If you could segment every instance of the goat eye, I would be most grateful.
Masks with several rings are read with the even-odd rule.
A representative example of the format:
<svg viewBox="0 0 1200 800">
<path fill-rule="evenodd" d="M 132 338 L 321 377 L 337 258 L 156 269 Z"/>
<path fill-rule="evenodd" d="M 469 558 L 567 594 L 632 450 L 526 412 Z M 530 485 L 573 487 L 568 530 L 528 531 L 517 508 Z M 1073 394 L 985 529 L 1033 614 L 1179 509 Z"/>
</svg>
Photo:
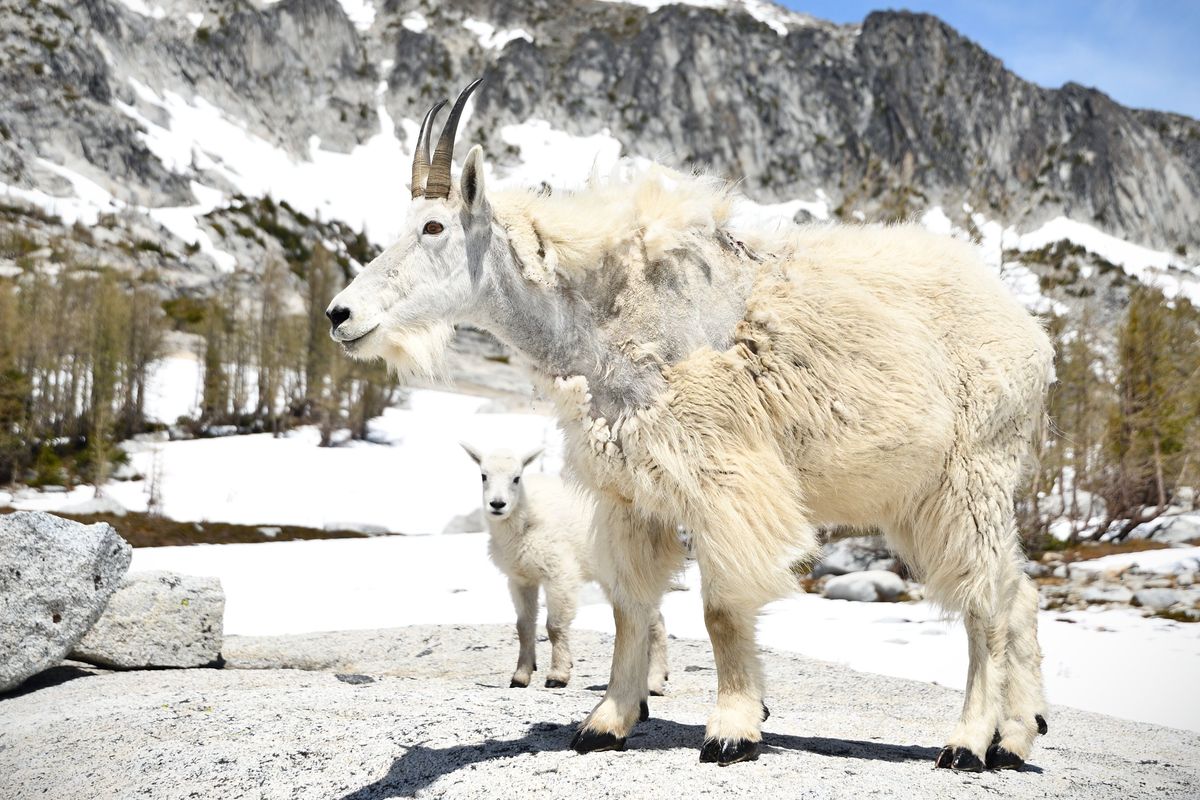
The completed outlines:
<svg viewBox="0 0 1200 800">
<path fill-rule="evenodd" d="M 487 475 L 483 475 L 481 476 L 483 484 L 484 483 L 486 483 L 488 479 Z"/>
<path fill-rule="evenodd" d="M 520 476 L 518 476 L 513 478 L 513 484 L 519 484 L 520 480 Z"/>
<path fill-rule="evenodd" d="M 423 228 L 423 233 L 429 235 L 438 235 L 442 233 L 445 227 L 440 222 L 434 221 L 428 221 Z"/>
</svg>

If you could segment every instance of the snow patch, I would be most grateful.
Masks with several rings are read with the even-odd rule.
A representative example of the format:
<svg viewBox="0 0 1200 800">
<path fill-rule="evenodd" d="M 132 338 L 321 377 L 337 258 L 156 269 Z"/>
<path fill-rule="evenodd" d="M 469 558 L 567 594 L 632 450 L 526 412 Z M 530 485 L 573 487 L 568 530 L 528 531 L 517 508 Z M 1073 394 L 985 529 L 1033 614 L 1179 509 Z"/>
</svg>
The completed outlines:
<svg viewBox="0 0 1200 800">
<path fill-rule="evenodd" d="M 1004 261 L 1003 254 L 1012 231 L 972 210 L 971 205 L 963 204 L 963 210 L 970 218 L 978 234 L 979 240 L 977 244 L 980 255 L 985 264 L 998 273 L 1005 284 L 1021 304 L 1030 311 L 1037 314 L 1064 313 L 1068 310 L 1065 305 L 1051 300 L 1041 293 L 1039 277 L 1022 263 Z M 926 210 L 919 219 L 921 225 L 935 234 L 951 236 L 967 241 L 972 241 L 971 235 L 967 230 L 955 225 L 940 206 L 933 206 Z"/>
<path fill-rule="evenodd" d="M 87 225 L 95 225 L 101 214 L 116 213 L 125 208 L 125 204 L 94 182 L 70 169 L 39 157 L 35 160 L 39 166 L 65 179 L 71 184 L 74 194 L 70 196 L 51 195 L 39 189 L 26 189 L 0 182 L 0 191 L 5 197 L 20 200 L 60 219 L 68 225 L 78 222 Z"/>
<path fill-rule="evenodd" d="M 955 230 L 954 226 L 943 210 L 938 206 L 934 206 L 927 210 L 920 219 L 920 224 L 928 230 L 941 235 L 953 235 Z"/>
<path fill-rule="evenodd" d="M 530 119 L 523 123 L 503 126 L 500 130 L 501 140 L 520 149 L 522 163 L 508 172 L 501 183 L 513 186 L 537 186 L 544 181 L 557 189 L 571 189 L 583 187 L 592 175 L 611 172 L 619 166 L 622 145 L 606 128 L 596 135 L 580 137 L 553 128 L 544 120 Z"/>
<path fill-rule="evenodd" d="M 1037 250 L 1058 241 L 1067 240 L 1120 267 L 1128 274 L 1146 285 L 1160 288 L 1168 298 L 1185 297 L 1195 304 L 1200 304 L 1200 265 L 1189 265 L 1168 253 L 1131 243 L 1101 231 L 1090 225 L 1059 216 L 1035 230 L 1019 236 L 1011 229 L 1007 233 L 1006 245 L 1024 251 Z"/>
<path fill-rule="evenodd" d="M 39 190 L 28 190 L 0 183 L 0 189 L 6 197 L 17 198 L 37 207 L 68 224 L 80 223 L 91 226 L 96 224 L 102 214 L 118 213 L 128 209 L 148 216 L 186 243 L 198 245 L 201 252 L 209 256 L 222 271 L 231 272 L 237 265 L 233 256 L 216 248 L 211 239 L 198 225 L 198 218 L 212 211 L 222 200 L 220 192 L 193 181 L 190 185 L 198 204 L 182 207 L 161 207 L 129 206 L 95 182 L 66 167 L 38 158 L 37 164 L 67 180 L 72 186 L 74 194 L 66 197 L 49 195 Z"/>
<path fill-rule="evenodd" d="M 642 7 L 646 9 L 652 13 L 663 7 L 671 5 L 686 5 L 703 8 L 722 8 L 726 6 L 726 0 L 601 0 L 605 2 Z"/>
<path fill-rule="evenodd" d="M 145 413 L 148 420 L 170 425 L 175 423 L 181 417 L 197 418 L 202 394 L 202 367 L 197 356 L 174 355 L 161 359 L 155 363 L 149 372 L 146 388 Z"/>
<path fill-rule="evenodd" d="M 372 28 L 376 15 L 375 5 L 369 0 L 337 0 L 350 22 L 360 31 L 364 32 Z M 282 0 L 261 0 L 263 5 L 274 5 Z"/>
<path fill-rule="evenodd" d="M 339 0 L 339 3 L 349 19 L 359 31 L 365 32 L 371 28 L 376 18 L 376 10 L 374 4 L 368 0 Z"/>
<path fill-rule="evenodd" d="M 805 25 L 810 24 L 808 19 L 792 13 L 768 0 L 741 0 L 740 5 L 750 16 L 769 27 L 782 37 L 786 37 L 789 32 L 788 25 Z"/>
<path fill-rule="evenodd" d="M 735 203 L 730 221 L 731 227 L 751 227 L 767 229 L 778 229 L 792 224 L 797 214 L 802 211 L 807 212 L 816 220 L 824 222 L 830 220 L 830 209 L 828 197 L 823 190 L 817 190 L 816 199 L 811 201 L 795 200 L 772 204 L 758 203 L 740 196 Z"/>
<path fill-rule="evenodd" d="M 149 17 L 153 19 L 163 19 L 166 15 L 165 10 L 160 6 L 151 7 L 145 0 L 118 0 L 119 3 L 129 10 L 139 15 Z"/>
<path fill-rule="evenodd" d="M 787 36 L 789 32 L 789 25 L 811 25 L 811 19 L 783 8 L 767 0 L 603 0 L 604 2 L 617 3 L 642 7 L 652 13 L 663 7 L 671 5 L 687 5 L 702 8 L 731 10 L 741 9 L 758 21 L 769 27 L 780 36 Z"/>
<path fill-rule="evenodd" d="M 407 29 L 416 33 L 423 33 L 428 27 L 428 22 L 422 14 L 416 11 L 412 11 L 403 19 L 401 24 Z"/>
<path fill-rule="evenodd" d="M 140 124 L 147 147 L 171 170 L 185 175 L 192 168 L 214 172 L 249 198 L 270 195 L 317 219 L 339 219 L 358 230 L 365 230 L 375 243 L 388 245 L 398 232 L 409 200 L 403 187 L 392 181 L 380 180 L 380 175 L 405 176 L 411 171 L 411 153 L 396 135 L 396 126 L 381 102 L 375 109 L 380 123 L 379 132 L 347 154 L 321 149 L 319 137 L 311 138 L 306 160 L 300 160 L 254 133 L 199 96 L 188 100 L 171 91 L 164 91 L 161 96 L 140 82 L 130 79 L 140 100 L 165 111 L 165 125 L 157 124 L 127 104 L 120 103 L 116 106 Z M 405 119 L 402 123 L 407 141 L 415 142 L 417 123 Z"/>
<path fill-rule="evenodd" d="M 1172 548 L 1111 555 L 1096 559 L 1072 563 L 1070 568 L 1072 572 L 1085 572 L 1101 574 L 1110 570 L 1130 568 L 1146 573 L 1163 574 L 1176 574 L 1200 571 L 1200 547 L 1177 547 Z"/>
<path fill-rule="evenodd" d="M 467 18 L 462 23 L 463 27 L 476 35 L 482 48 L 490 50 L 503 50 L 506 45 L 517 39 L 523 39 L 532 43 L 534 38 L 524 29 L 519 28 L 507 30 L 498 30 L 489 23 L 472 18 Z"/>
</svg>

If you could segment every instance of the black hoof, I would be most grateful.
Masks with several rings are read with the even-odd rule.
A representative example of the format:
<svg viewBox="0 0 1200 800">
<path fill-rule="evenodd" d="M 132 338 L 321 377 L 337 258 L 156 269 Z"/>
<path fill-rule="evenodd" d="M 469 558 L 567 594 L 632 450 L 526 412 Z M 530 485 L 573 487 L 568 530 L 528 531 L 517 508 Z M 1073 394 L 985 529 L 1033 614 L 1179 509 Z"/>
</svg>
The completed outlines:
<svg viewBox="0 0 1200 800">
<path fill-rule="evenodd" d="M 762 713 L 761 718 L 763 722 L 767 721 L 770 717 L 770 711 L 764 702 L 762 705 Z"/>
<path fill-rule="evenodd" d="M 992 770 L 1009 769 L 1019 769 L 1025 762 L 1013 753 L 998 745 L 994 745 L 988 749 L 986 756 L 986 764 L 987 768 Z"/>
<path fill-rule="evenodd" d="M 1034 716 L 1037 724 L 1037 731 L 1039 735 L 1045 735 L 1048 731 L 1048 727 L 1046 719 L 1041 714 Z"/>
<path fill-rule="evenodd" d="M 951 768 L 958 771 L 977 772 L 982 772 L 984 769 L 984 764 L 982 760 L 970 750 L 961 747 L 956 749 L 953 762 Z"/>
<path fill-rule="evenodd" d="M 759 754 L 760 742 L 741 739 L 743 740 L 706 740 L 701 750 L 700 759 L 702 763 L 716 763 L 721 767 L 740 762 L 757 760 Z"/>
<path fill-rule="evenodd" d="M 527 688 L 528 684 L 526 683 L 519 683 L 516 679 L 512 679 L 510 683 L 510 688 Z"/>
<path fill-rule="evenodd" d="M 643 700 L 640 704 L 638 722 L 646 722 L 650 717 L 649 709 L 647 701 Z"/>
<path fill-rule="evenodd" d="M 957 771 L 982 772 L 984 768 L 984 764 L 982 760 L 967 748 L 959 747 L 944 747 L 935 761 L 935 766 L 939 768 L 949 768 Z"/>
<path fill-rule="evenodd" d="M 556 679 L 548 678 L 545 683 L 546 688 L 564 688 L 567 686 L 567 682 Z"/>
<path fill-rule="evenodd" d="M 572 749 L 581 754 L 590 752 L 613 751 L 619 751 L 625 749 L 626 741 L 624 737 L 618 737 L 611 733 L 594 731 L 587 729 L 580 729 L 575 735 L 571 743 Z"/>
<path fill-rule="evenodd" d="M 661 690 L 651 690 L 647 693 L 651 696 L 660 697 L 665 696 L 664 692 Z"/>
</svg>

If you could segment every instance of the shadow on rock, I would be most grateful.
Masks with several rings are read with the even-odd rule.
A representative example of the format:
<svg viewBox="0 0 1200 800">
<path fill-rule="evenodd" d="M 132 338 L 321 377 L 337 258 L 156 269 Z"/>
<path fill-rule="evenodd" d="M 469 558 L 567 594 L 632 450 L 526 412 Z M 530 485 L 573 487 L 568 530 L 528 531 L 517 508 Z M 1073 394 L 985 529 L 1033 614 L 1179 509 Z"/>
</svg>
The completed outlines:
<svg viewBox="0 0 1200 800">
<path fill-rule="evenodd" d="M 524 736 L 510 740 L 485 740 L 482 744 L 458 745 L 440 749 L 416 744 L 394 761 L 387 774 L 377 781 L 343 797 L 342 800 L 376 800 L 383 798 L 412 796 L 442 777 L 463 768 L 480 762 L 517 756 L 521 754 L 564 750 L 576 726 L 545 723 L 540 723 L 532 726 Z"/>
<path fill-rule="evenodd" d="M 535 725 L 521 738 L 506 740 L 487 740 L 480 744 L 457 745 L 439 749 L 416 744 L 394 761 L 387 774 L 377 781 L 343 797 L 342 800 L 379 800 L 386 798 L 413 796 L 442 777 L 463 768 L 486 761 L 515 757 L 522 754 L 566 750 L 575 730 L 575 725 L 540 723 Z M 896 745 L 888 743 L 766 733 L 763 740 L 767 753 L 785 751 L 811 753 L 824 756 L 891 762 L 928 761 L 931 767 L 940 749 L 913 745 Z M 697 752 L 704 737 L 704 727 L 654 718 L 637 726 L 629 738 L 629 749 L 649 751 L 681 750 Z"/>
<path fill-rule="evenodd" d="M 18 686 L 6 692 L 0 692 L 0 701 L 11 699 L 29 694 L 44 689 L 63 684 L 76 679 L 93 676 L 95 673 L 75 666 L 63 665 L 47 669 L 30 677 Z"/>
</svg>

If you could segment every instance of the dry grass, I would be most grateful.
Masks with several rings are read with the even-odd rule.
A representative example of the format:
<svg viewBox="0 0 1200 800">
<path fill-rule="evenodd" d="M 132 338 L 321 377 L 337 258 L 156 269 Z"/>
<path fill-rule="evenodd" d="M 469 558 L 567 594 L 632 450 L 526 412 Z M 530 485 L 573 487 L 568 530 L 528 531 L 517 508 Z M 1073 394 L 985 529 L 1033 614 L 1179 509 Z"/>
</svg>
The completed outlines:
<svg viewBox="0 0 1200 800">
<path fill-rule="evenodd" d="M 1119 542 L 1084 543 L 1059 551 L 1064 563 L 1091 560 L 1111 555 L 1169 548 L 1170 545 L 1152 540 L 1138 539 Z"/>
<path fill-rule="evenodd" d="M 181 522 L 141 513 L 130 512 L 123 516 L 104 514 L 82 515 L 61 514 L 57 515 L 84 523 L 107 522 L 134 547 L 152 547 L 201 544 L 258 543 L 262 542 L 313 539 L 363 538 L 365 534 L 349 531 L 329 531 L 298 526 L 276 525 L 243 525 L 219 522 Z M 263 528 L 279 528 L 279 533 L 273 537 L 261 533 Z M 0 508 L 0 514 L 12 513 L 13 508 Z"/>
</svg>

